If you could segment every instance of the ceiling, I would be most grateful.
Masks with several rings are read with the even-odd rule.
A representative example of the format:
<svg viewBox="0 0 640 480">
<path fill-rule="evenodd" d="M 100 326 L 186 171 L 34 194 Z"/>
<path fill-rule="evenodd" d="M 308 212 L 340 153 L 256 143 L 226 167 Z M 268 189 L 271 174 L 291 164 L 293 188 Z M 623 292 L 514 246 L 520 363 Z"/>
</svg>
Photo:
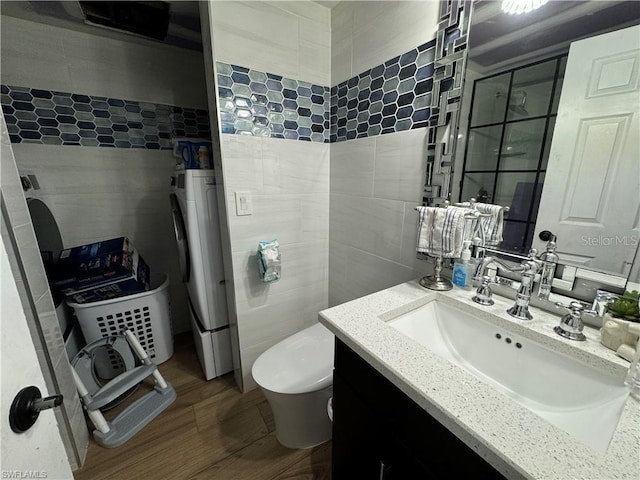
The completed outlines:
<svg viewBox="0 0 640 480">
<path fill-rule="evenodd" d="M 637 0 L 625 1 L 587 1 L 553 0 L 537 10 L 522 15 L 509 15 L 502 12 L 500 0 L 481 0 L 475 4 L 471 19 L 471 32 L 469 38 L 470 52 L 469 60 L 480 73 L 505 66 L 516 57 L 520 60 L 544 54 L 551 54 L 567 49 L 572 41 L 611 31 L 640 23 L 640 4 Z"/>
<path fill-rule="evenodd" d="M 0 14 L 32 21 L 111 38 L 118 38 L 125 41 L 158 41 L 122 31 L 99 26 L 87 23 L 78 1 L 62 1 L 58 0 L 36 1 L 18 1 L 0 0 Z M 171 17 L 167 36 L 162 43 L 184 48 L 201 51 L 202 49 L 198 1 L 190 1 L 175 0 L 166 2 L 170 5 Z M 314 0 L 314 3 L 330 9 L 339 4 L 340 0 L 334 1 Z"/>
<path fill-rule="evenodd" d="M 330 9 L 333 8 L 341 2 L 341 0 L 333 1 L 316 0 L 312 0 L 313 2 L 321 5 Z"/>
<path fill-rule="evenodd" d="M 470 60 L 480 72 L 507 65 L 514 57 L 524 58 L 545 54 L 567 49 L 569 44 L 577 39 L 640 23 L 640 4 L 637 0 L 621 1 L 598 1 L 552 0 L 538 10 L 523 15 L 508 15 L 501 12 L 501 0 L 480 0 L 474 4 L 470 41 Z M 132 34 L 86 23 L 81 7 L 77 1 L 14 1 L 0 0 L 0 13 L 32 21 L 127 41 L 155 41 Z M 171 15 L 165 44 L 196 50 L 202 50 L 198 1 L 168 1 Z M 326 8 L 334 8 L 340 1 L 313 0 Z"/>
<path fill-rule="evenodd" d="M 156 41 L 136 35 L 86 23 L 81 7 L 77 1 L 14 1 L 0 0 L 0 14 L 32 21 L 111 38 L 118 38 L 125 41 L 130 41 L 137 39 L 144 41 Z M 167 36 L 163 43 L 193 50 L 202 50 L 199 10 L 198 1 L 169 1 L 171 15 Z"/>
</svg>

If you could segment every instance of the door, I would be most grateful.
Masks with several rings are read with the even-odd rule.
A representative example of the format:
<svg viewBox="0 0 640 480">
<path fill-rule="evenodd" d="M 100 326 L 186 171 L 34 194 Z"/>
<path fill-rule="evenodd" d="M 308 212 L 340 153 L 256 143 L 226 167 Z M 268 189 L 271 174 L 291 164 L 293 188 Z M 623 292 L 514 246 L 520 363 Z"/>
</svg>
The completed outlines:
<svg viewBox="0 0 640 480">
<path fill-rule="evenodd" d="M 21 434 L 14 433 L 9 426 L 9 411 L 13 400 L 17 393 L 25 387 L 33 385 L 39 388 L 43 397 L 55 392 L 47 392 L 15 283 L 9 264 L 4 242 L 0 241 L 0 333 L 1 387 L 0 408 L 2 417 L 0 466 L 2 478 L 28 478 L 73 479 L 53 411 L 47 410 L 42 412 L 33 427 Z"/>
<path fill-rule="evenodd" d="M 572 43 L 570 48 L 546 177 L 542 195 L 536 228 L 536 241 L 539 231 L 550 230 L 558 237 L 558 252 L 562 259 L 594 269 L 626 276 L 630 267 L 640 231 L 640 200 L 639 121 L 640 99 L 639 95 L 640 27 L 636 26 Z"/>
</svg>

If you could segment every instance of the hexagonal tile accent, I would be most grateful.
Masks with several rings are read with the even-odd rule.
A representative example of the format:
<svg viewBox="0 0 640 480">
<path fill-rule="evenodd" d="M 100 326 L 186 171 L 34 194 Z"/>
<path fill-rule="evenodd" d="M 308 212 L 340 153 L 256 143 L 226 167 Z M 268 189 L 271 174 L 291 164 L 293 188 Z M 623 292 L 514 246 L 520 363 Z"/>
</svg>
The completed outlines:
<svg viewBox="0 0 640 480">
<path fill-rule="evenodd" d="M 431 41 L 347 80 L 331 88 L 231 64 L 216 63 L 222 133 L 262 136 L 308 141 L 333 142 L 427 126 L 431 117 L 430 103 L 434 68 L 433 64 L 435 41 Z M 121 148 L 170 149 L 170 138 L 184 136 L 210 138 L 208 111 L 181 107 L 14 86 L 3 85 L 0 99 L 12 141 L 60 145 L 106 146 Z"/>
<path fill-rule="evenodd" d="M 218 81 L 223 76 L 231 80 L 232 84 L 218 82 L 220 106 L 221 132 L 228 134 L 237 134 L 320 142 L 330 142 L 329 119 L 330 92 L 328 87 L 235 65 L 216 63 Z M 251 126 L 244 121 L 251 121 Z M 230 105 L 229 99 L 234 99 Z"/>
<path fill-rule="evenodd" d="M 2 96 L 0 100 L 12 143 L 36 143 L 50 145 L 77 145 L 99 147 L 162 149 L 167 150 L 172 148 L 170 139 L 174 137 L 210 138 L 209 116 L 207 110 L 63 92 L 42 90 L 19 86 L 1 85 Z M 227 89 L 230 94 L 229 101 L 233 107 L 233 92 Z M 229 113 L 229 106 L 225 104 L 225 112 Z M 239 70 L 238 74 L 247 74 Z"/>
<path fill-rule="evenodd" d="M 433 83 L 435 39 L 334 86 L 330 89 L 330 141 L 334 142 L 389 133 L 428 126 L 431 112 L 430 106 Z"/>
</svg>

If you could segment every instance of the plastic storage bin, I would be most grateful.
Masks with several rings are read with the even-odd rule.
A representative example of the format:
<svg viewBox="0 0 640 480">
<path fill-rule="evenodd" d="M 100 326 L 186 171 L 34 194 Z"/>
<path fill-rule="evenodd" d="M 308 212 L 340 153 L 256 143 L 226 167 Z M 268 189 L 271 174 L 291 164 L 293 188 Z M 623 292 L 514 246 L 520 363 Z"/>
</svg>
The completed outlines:
<svg viewBox="0 0 640 480">
<path fill-rule="evenodd" d="M 151 273 L 151 290 L 129 296 L 96 302 L 80 304 L 67 302 L 75 311 L 81 329 L 87 343 L 91 343 L 103 337 L 114 335 L 122 335 L 125 328 L 131 329 L 152 360 L 157 364 L 161 363 L 169 359 L 173 353 L 173 332 L 170 311 L 169 288 L 169 280 L 167 275 Z"/>
</svg>

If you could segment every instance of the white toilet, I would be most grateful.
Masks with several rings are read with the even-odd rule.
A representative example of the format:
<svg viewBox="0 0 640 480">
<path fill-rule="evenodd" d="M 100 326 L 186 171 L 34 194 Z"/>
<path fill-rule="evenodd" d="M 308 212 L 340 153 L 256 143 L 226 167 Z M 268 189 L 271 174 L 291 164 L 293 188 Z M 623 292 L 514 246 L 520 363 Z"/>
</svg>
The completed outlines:
<svg viewBox="0 0 640 480">
<path fill-rule="evenodd" d="M 290 448 L 309 448 L 331 440 L 332 424 L 327 412 L 327 404 L 332 395 L 334 344 L 334 335 L 327 329 L 318 323 L 295 334 L 274 345 L 257 358 L 252 368 L 253 377 L 264 393 L 274 413 L 277 440 L 283 445 Z"/>
</svg>

